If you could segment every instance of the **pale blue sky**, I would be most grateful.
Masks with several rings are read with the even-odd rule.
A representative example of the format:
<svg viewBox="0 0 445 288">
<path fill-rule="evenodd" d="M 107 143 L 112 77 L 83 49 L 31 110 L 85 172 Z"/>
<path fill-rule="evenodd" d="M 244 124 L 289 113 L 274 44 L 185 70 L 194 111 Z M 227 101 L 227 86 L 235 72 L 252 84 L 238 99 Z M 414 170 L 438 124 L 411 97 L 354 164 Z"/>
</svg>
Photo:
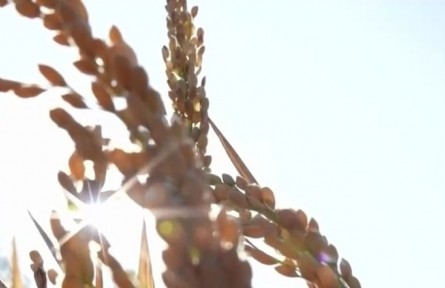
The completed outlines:
<svg viewBox="0 0 445 288">
<path fill-rule="evenodd" d="M 363 287 L 445 287 L 441 267 L 445 254 L 444 197 L 445 144 L 445 1 L 436 0 L 328 1 L 255 1 L 196 1 L 201 6 L 197 23 L 206 29 L 204 71 L 207 76 L 207 93 L 211 101 L 210 114 L 242 156 L 262 185 L 268 185 L 275 191 L 279 207 L 300 208 L 317 219 L 324 234 L 350 262 Z M 47 95 L 39 100 L 30 102 L 4 95 L 0 99 L 0 131 L 2 140 L 0 158 L 2 209 L 0 213 L 12 213 L 11 204 L 26 196 L 31 199 L 29 206 L 36 210 L 43 209 L 35 207 L 40 194 L 47 198 L 60 193 L 55 182 L 57 168 L 64 164 L 71 147 L 64 133 L 53 126 L 42 127 L 49 122 L 44 106 L 55 105 L 55 95 Z M 154 87 L 165 94 L 166 86 L 160 48 L 166 41 L 164 1 L 99 1 L 87 1 L 95 34 L 104 37 L 112 24 L 117 24 L 136 51 L 140 61 L 147 69 Z M 72 82 L 87 91 L 88 78 L 79 76 L 69 64 L 75 60 L 75 53 L 51 43 L 51 34 L 44 30 L 39 22 L 18 17 L 10 7 L 0 10 L 0 34 L 3 38 L 0 59 L 0 77 L 9 77 L 25 81 L 43 81 L 36 68 L 37 63 L 51 64 L 67 75 L 74 75 Z M 279 287 L 292 287 L 293 281 L 276 275 L 272 268 L 253 264 L 258 273 L 254 280 L 254 287 L 269 287 L 272 282 Z M 215 155 L 214 166 L 217 172 L 234 172 L 218 146 L 212 144 L 211 149 Z M 49 170 L 45 174 L 33 161 L 44 163 Z M 41 150 L 36 154 L 29 152 L 33 144 Z M 23 129 L 23 135 L 16 135 L 12 127 Z M 18 172 L 27 175 L 26 181 L 18 180 Z M 1 217 L 0 226 L 11 219 Z M 25 124 L 24 119 L 30 119 L 34 125 Z M 46 148 L 42 146 L 51 141 L 53 146 Z M 108 8 L 107 13 L 99 12 L 102 7 Z M 14 156 L 19 149 L 28 150 Z"/>
</svg>

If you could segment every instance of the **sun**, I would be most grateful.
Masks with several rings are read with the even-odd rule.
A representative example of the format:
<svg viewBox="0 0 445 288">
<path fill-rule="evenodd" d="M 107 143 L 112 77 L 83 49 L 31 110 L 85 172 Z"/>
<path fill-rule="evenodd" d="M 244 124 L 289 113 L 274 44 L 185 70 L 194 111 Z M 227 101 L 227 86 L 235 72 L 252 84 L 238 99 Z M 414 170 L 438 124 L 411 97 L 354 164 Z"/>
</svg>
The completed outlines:
<svg viewBox="0 0 445 288">
<path fill-rule="evenodd" d="M 63 225 L 68 232 L 63 238 L 59 240 L 59 246 L 63 245 L 78 232 L 87 225 L 93 226 L 106 240 L 110 245 L 110 253 L 119 261 L 122 266 L 127 268 L 132 271 L 137 271 L 139 263 L 141 248 L 142 229 L 144 221 L 147 230 L 149 251 L 151 261 L 157 262 L 157 267 L 162 268 L 161 253 L 164 249 L 166 245 L 156 232 L 154 218 L 150 212 L 136 204 L 125 193 L 124 195 L 111 199 L 102 203 L 82 204 L 79 203 L 78 209 L 74 211 L 61 211 L 59 217 Z M 90 245 L 92 257 L 96 257 L 96 253 L 100 246 L 94 243 L 91 243 L 95 245 Z"/>
<path fill-rule="evenodd" d="M 102 202 L 84 203 L 71 194 L 67 193 L 67 198 L 71 203 L 66 209 L 57 212 L 67 230 L 70 231 L 66 236 L 59 240 L 59 245 L 63 245 L 72 236 L 87 225 L 91 225 L 110 241 L 113 239 L 125 239 L 124 235 L 128 235 L 129 230 L 139 233 L 141 232 L 142 220 L 146 221 L 150 218 L 147 212 L 141 207 L 132 201 L 126 194 L 122 194 L 116 197 L 112 197 Z"/>
</svg>

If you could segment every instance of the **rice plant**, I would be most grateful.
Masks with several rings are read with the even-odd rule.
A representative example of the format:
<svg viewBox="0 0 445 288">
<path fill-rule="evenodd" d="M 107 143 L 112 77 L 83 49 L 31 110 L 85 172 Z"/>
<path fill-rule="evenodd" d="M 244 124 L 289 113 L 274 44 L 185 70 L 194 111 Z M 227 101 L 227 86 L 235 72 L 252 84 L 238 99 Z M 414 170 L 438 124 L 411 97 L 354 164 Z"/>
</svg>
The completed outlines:
<svg viewBox="0 0 445 288">
<path fill-rule="evenodd" d="M 15 6 L 18 16 L 39 19 L 43 27 L 53 32 L 52 41 L 62 49 L 76 49 L 77 59 L 68 59 L 78 71 L 91 79 L 91 95 L 84 95 L 70 84 L 69 78 L 47 64 L 39 64 L 38 69 L 47 82 L 46 86 L 30 83 L 22 83 L 14 79 L 0 78 L 0 92 L 13 92 L 17 97 L 32 98 L 56 87 L 66 91 L 59 96 L 75 108 L 95 113 L 107 112 L 125 125 L 128 131 L 128 137 L 135 147 L 132 151 L 110 145 L 110 140 L 103 137 L 100 126 L 85 126 L 62 107 L 48 111 L 52 121 L 69 135 L 75 146 L 75 151 L 67 157 L 69 172 L 60 171 L 56 177 L 65 192 L 67 207 L 75 224 L 68 228 L 64 225 L 59 213 L 55 210 L 50 220 L 51 237 L 30 211 L 29 215 L 59 266 L 61 273 L 44 266 L 45 261 L 37 250 L 28 251 L 36 286 L 42 288 L 51 285 L 66 287 L 104 287 L 104 268 L 109 269 L 113 281 L 117 287 L 251 287 L 252 271 L 249 261 L 257 261 L 275 270 L 277 277 L 293 277 L 303 279 L 308 287 L 328 288 L 341 287 L 357 288 L 361 287 L 347 260 L 340 259 L 336 247 L 323 236 L 315 219 L 309 219 L 302 210 L 275 207 L 275 194 L 272 189 L 259 183 L 212 117 L 206 92 L 206 77 L 201 75 L 205 51 L 204 29 L 193 24 L 198 12 L 198 6 L 188 7 L 186 0 L 167 0 L 165 5 L 168 42 L 161 49 L 173 115 L 168 115 L 160 95 L 150 82 L 147 71 L 139 64 L 137 55 L 117 26 L 110 27 L 107 40 L 93 36 L 87 10 L 81 0 L 0 0 L 0 6 Z M 134 246 L 140 253 L 137 275 L 133 277 L 110 251 L 112 245 L 85 214 L 74 213 L 93 209 L 92 213 L 100 213 L 100 206 L 114 201 L 124 194 L 141 208 L 153 214 L 157 232 L 167 245 L 161 256 L 166 268 L 162 275 L 163 283 L 154 283 L 146 221 L 142 221 L 140 244 Z M 238 174 L 212 174 L 212 156 L 207 153 L 208 134 L 212 129 Z M 11 277 L 8 281 L 0 280 L 0 287 L 23 287 L 18 261 L 15 242 L 13 242 L 13 254 L 10 259 Z M 123 177 L 120 189 L 110 190 L 104 189 L 111 166 L 116 167 Z M 265 252 L 257 243 L 268 245 L 274 253 Z"/>
</svg>

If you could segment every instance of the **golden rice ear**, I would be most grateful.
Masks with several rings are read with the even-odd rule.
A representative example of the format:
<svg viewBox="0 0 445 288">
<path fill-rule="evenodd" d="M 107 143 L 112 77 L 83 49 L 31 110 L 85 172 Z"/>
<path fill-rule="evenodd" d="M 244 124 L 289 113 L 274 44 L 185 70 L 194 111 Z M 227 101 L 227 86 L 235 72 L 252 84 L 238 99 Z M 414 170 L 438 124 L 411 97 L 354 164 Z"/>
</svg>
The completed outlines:
<svg viewBox="0 0 445 288">
<path fill-rule="evenodd" d="M 79 180 L 97 186 L 93 191 L 100 190 L 105 179 L 108 164 L 114 164 L 126 179 L 130 179 L 148 164 L 157 163 L 149 172 L 148 180 L 159 179 L 172 184 L 173 189 L 154 189 L 153 185 L 137 183 L 128 189 L 133 200 L 145 208 L 176 210 L 180 211 L 203 208 L 198 217 L 169 216 L 156 219 L 158 232 L 169 245 L 163 256 L 167 269 L 165 278 L 167 287 L 204 287 L 251 287 L 251 270 L 247 261 L 239 261 L 240 239 L 246 241 L 246 249 L 254 259 L 264 264 L 273 265 L 278 272 L 289 277 L 303 277 L 311 288 L 337 288 L 343 280 L 352 288 L 360 288 L 360 283 L 352 274 L 352 270 L 348 262 L 342 261 L 337 270 L 338 252 L 320 232 L 316 220 L 308 220 L 303 210 L 275 209 L 275 195 L 271 189 L 258 186 L 257 181 L 229 142 L 208 115 L 209 101 L 204 87 L 207 78 L 198 79 L 205 50 L 203 29 L 195 27 L 193 22 L 198 13 L 198 6 L 187 9 L 187 0 L 168 0 L 166 8 L 169 45 L 162 47 L 162 57 L 165 63 L 170 97 L 178 121 L 168 124 L 165 117 L 165 108 L 160 95 L 150 86 L 148 74 L 138 63 L 137 56 L 117 27 L 112 25 L 108 36 L 110 44 L 94 36 L 88 21 L 88 14 L 82 0 L 24 0 L 16 1 L 0 0 L 0 7 L 11 3 L 19 14 L 29 18 L 40 18 L 45 28 L 56 35 L 52 39 L 60 45 L 75 47 L 79 53 L 77 60 L 73 64 L 81 72 L 92 78 L 92 94 L 102 109 L 113 114 L 127 126 L 132 144 L 137 144 L 141 151 L 129 153 L 117 149 L 104 151 L 105 139 L 80 124 L 62 108 L 51 110 L 50 116 L 57 125 L 68 132 L 76 146 L 75 155 L 69 160 L 70 174 L 58 173 L 59 182 L 66 190 L 78 194 L 72 180 Z M 103 288 L 101 261 L 95 267 L 91 261 L 87 241 L 77 234 L 59 246 L 67 272 L 62 287 L 67 288 L 95 284 L 96 288 Z M 17 82 L 0 78 L 0 92 L 13 92 L 22 99 L 35 97 L 54 87 L 69 89 L 61 98 L 75 108 L 89 108 L 83 96 L 69 87 L 65 78 L 54 68 L 42 64 L 37 67 L 50 86 L 48 87 Z M 226 173 L 220 177 L 209 174 L 212 157 L 206 153 L 210 125 L 239 174 L 235 179 Z M 145 223 L 144 221 L 140 248 L 139 281 L 142 287 L 154 287 Z M 107 243 L 98 256 L 112 271 L 115 283 L 120 287 L 133 287 L 132 279 L 109 253 Z M 43 261 L 37 251 L 30 254 L 38 288 L 46 287 L 46 276 L 55 285 L 54 270 L 42 275 Z M 281 262 L 251 244 L 247 237 L 260 238 L 287 258 Z M 22 288 L 14 238 L 11 261 L 12 275 L 12 287 Z M 187 142 L 158 163 L 159 152 L 172 142 L 182 143 L 185 138 Z M 86 182 L 83 160 L 94 161 L 95 181 Z M 53 234 L 60 240 L 67 232 L 62 226 L 57 216 L 51 219 Z M 33 216 L 29 213 L 36 227 L 57 261 L 53 245 Z M 215 219 L 208 217 L 212 200 L 224 207 Z M 116 111 L 118 97 L 126 102 L 127 108 Z M 230 209 L 238 213 L 240 218 L 233 217 L 227 213 Z M 147 197 L 148 188 L 156 192 Z M 0 288 L 7 286 L 0 280 Z"/>
</svg>

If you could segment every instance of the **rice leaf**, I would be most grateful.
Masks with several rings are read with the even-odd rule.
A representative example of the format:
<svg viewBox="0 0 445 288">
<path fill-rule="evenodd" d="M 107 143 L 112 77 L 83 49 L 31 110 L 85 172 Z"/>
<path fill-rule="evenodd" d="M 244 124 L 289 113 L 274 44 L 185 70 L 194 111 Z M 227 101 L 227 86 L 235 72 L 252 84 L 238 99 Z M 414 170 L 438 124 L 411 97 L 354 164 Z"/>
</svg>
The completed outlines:
<svg viewBox="0 0 445 288">
<path fill-rule="evenodd" d="M 233 164 L 240 175 L 246 179 L 249 183 L 253 183 L 258 184 L 258 182 L 244 163 L 238 154 L 229 142 L 218 128 L 214 122 L 209 118 L 209 121 L 210 125 L 216 134 L 228 156 Z"/>
<path fill-rule="evenodd" d="M 0 288 L 7 288 L 7 287 L 3 280 L 0 278 Z"/>
<path fill-rule="evenodd" d="M 11 268 L 11 276 L 12 288 L 22 288 L 23 286 L 19 264 L 17 252 L 16 241 L 14 236 L 13 240 L 12 245 Z"/>
<path fill-rule="evenodd" d="M 52 255 L 56 261 L 59 265 L 63 272 L 63 269 L 61 263 L 57 256 L 57 250 L 56 248 L 47 234 L 40 225 L 37 221 L 33 216 L 31 212 L 28 209 L 28 213 L 31 219 L 36 227 L 38 231 L 42 237 L 45 243 L 49 249 Z"/>
<path fill-rule="evenodd" d="M 138 278 L 140 287 L 149 288 L 154 288 L 154 282 L 151 263 L 150 258 L 147 235 L 145 219 L 143 222 L 141 241 L 140 254 L 139 263 Z"/>
</svg>

